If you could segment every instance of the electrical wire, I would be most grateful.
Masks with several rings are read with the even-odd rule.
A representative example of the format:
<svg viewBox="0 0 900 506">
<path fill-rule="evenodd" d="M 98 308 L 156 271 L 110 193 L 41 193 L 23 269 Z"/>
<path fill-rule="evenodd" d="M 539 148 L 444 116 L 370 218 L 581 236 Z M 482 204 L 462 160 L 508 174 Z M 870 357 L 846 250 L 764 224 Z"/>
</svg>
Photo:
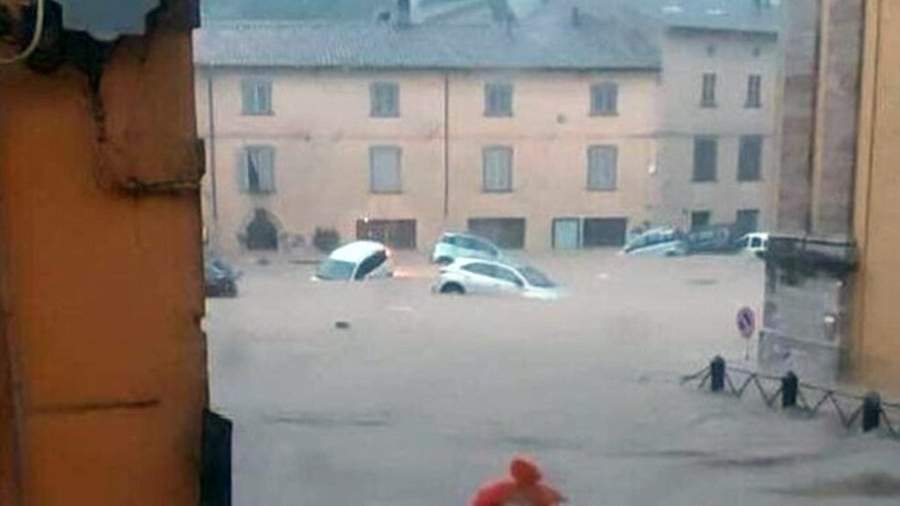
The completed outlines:
<svg viewBox="0 0 900 506">
<path fill-rule="evenodd" d="M 34 33 L 31 41 L 24 51 L 10 58 L 0 58 L 0 65 L 16 63 L 29 57 L 37 48 L 43 34 L 45 7 L 46 0 L 36 0 L 37 6 L 36 18 L 35 22 Z"/>
</svg>

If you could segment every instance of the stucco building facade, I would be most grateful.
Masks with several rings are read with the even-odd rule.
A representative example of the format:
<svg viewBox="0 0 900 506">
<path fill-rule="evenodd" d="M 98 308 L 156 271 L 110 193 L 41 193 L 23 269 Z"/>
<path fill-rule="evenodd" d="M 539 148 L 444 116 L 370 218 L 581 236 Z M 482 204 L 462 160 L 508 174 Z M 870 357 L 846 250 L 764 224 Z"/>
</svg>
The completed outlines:
<svg viewBox="0 0 900 506">
<path fill-rule="evenodd" d="M 412 24 L 401 21 L 213 24 L 196 33 L 198 130 L 207 141 L 208 172 L 204 194 L 207 237 L 212 248 L 228 253 L 271 248 L 286 252 L 310 243 L 316 228 L 335 228 L 344 240 L 372 236 L 398 247 L 428 249 L 444 230 L 473 230 L 508 247 L 534 250 L 621 245 L 630 230 L 648 224 L 687 227 L 708 223 L 730 223 L 753 216 L 748 228 L 768 227 L 774 151 L 773 135 L 777 32 L 768 15 L 764 24 L 747 27 L 720 26 L 705 18 L 658 17 L 656 11 L 600 8 L 616 2 L 560 2 L 544 5 L 527 18 L 486 24 L 441 22 Z M 709 90 L 708 74 L 716 74 L 714 105 L 703 101 Z M 738 179 L 740 159 L 750 159 L 749 179 Z M 698 156 L 704 159 L 704 177 L 696 178 Z M 304 46 L 290 55 L 284 48 L 293 42 Z M 253 239 L 261 229 L 274 239 Z M 247 179 L 250 166 L 262 173 Z"/>
</svg>

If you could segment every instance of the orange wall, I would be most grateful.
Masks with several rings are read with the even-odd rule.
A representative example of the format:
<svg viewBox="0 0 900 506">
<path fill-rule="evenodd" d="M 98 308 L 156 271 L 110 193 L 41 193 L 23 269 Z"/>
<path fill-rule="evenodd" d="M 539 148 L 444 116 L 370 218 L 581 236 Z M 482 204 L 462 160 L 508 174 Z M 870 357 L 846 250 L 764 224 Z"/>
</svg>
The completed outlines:
<svg viewBox="0 0 900 506">
<path fill-rule="evenodd" d="M 102 90 L 105 126 L 97 120 L 86 77 L 68 64 L 52 75 L 39 75 L 19 65 L 0 67 L 0 232 L 4 347 L 0 348 L 0 414 L 9 415 L 15 392 L 21 394 L 20 459 L 5 445 L 0 446 L 0 471 L 20 467 L 22 480 L 17 483 L 14 475 L 0 473 L 0 504 L 14 504 L 17 488 L 28 505 L 198 505 L 201 414 L 206 399 L 205 341 L 199 325 L 203 313 L 200 205 L 196 185 L 202 167 L 196 158 L 189 28 L 166 28 L 165 21 L 153 36 L 121 42 L 106 67 Z M 15 440 L 16 424 L 4 416 L 0 426 L 5 442 Z M 154 183 L 139 193 L 132 182 Z M 10 380 L 10 365 L 19 372 Z"/>
<path fill-rule="evenodd" d="M 900 53 L 895 50 L 900 46 L 900 3 L 893 0 L 873 0 L 868 2 L 863 76 L 859 150 L 856 187 L 855 232 L 860 248 L 860 267 L 855 302 L 855 333 L 859 370 L 864 380 L 873 387 L 889 389 L 894 395 L 900 395 L 900 320 L 897 316 L 897 294 L 900 284 L 900 172 L 897 166 L 900 155 Z"/>
</svg>

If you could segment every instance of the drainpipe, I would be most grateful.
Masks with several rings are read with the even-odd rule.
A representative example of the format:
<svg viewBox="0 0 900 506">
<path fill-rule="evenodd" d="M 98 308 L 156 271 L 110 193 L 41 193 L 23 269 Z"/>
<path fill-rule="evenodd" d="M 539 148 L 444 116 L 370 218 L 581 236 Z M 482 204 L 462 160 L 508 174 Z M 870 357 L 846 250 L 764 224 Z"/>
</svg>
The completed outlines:
<svg viewBox="0 0 900 506">
<path fill-rule="evenodd" d="M 444 95 L 443 116 L 444 128 L 443 151 L 444 173 L 444 188 L 443 213 L 445 224 L 449 214 L 449 74 L 444 73 Z"/>
<path fill-rule="evenodd" d="M 209 148 L 209 168 L 211 188 L 211 208 L 213 221 L 217 229 L 218 223 L 217 181 L 216 168 L 216 137 L 215 133 L 213 81 L 213 73 L 211 69 L 207 76 L 208 121 L 209 133 L 208 132 Z"/>
</svg>

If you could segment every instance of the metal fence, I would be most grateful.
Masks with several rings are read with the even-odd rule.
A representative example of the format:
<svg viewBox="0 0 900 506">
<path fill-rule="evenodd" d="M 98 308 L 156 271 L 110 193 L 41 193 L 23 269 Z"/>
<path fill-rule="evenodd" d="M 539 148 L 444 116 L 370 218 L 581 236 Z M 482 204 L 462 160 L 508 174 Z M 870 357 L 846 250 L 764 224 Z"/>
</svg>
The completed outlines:
<svg viewBox="0 0 900 506">
<path fill-rule="evenodd" d="M 697 382 L 700 390 L 708 385 L 711 392 L 728 394 L 741 399 L 748 390 L 755 390 L 768 407 L 777 410 L 793 410 L 813 417 L 827 409 L 836 413 L 844 427 L 849 431 L 858 425 L 863 432 L 879 430 L 900 441 L 900 403 L 885 402 L 877 392 L 870 392 L 864 395 L 857 395 L 800 381 L 792 371 L 781 377 L 728 366 L 722 357 L 718 356 L 711 360 L 709 365 L 693 374 L 682 377 L 681 384 Z"/>
</svg>

